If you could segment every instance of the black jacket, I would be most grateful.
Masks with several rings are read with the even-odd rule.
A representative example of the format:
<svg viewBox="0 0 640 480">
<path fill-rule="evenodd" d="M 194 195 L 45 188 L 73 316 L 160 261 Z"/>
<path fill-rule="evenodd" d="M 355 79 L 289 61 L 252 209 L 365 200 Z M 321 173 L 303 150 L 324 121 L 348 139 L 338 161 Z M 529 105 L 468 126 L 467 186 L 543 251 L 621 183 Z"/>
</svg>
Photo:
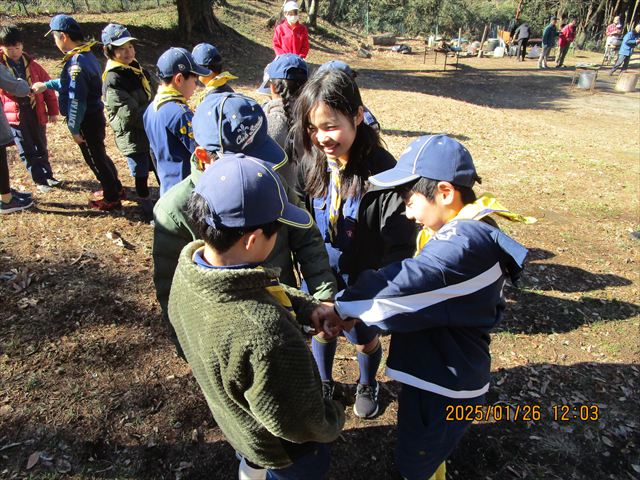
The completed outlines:
<svg viewBox="0 0 640 480">
<path fill-rule="evenodd" d="M 331 241 L 327 233 L 328 212 L 326 199 L 318 199 L 310 198 L 305 189 L 305 181 L 310 165 L 307 156 L 299 163 L 298 170 L 296 192 L 304 201 L 315 220 L 325 241 L 331 264 L 338 281 L 340 289 L 355 282 L 360 273 L 368 269 L 377 269 L 390 263 L 410 257 L 414 254 L 416 246 L 417 225 L 406 218 L 404 203 L 399 195 L 393 190 L 370 186 L 359 202 L 355 219 L 349 219 L 353 224 L 353 230 L 349 234 L 348 246 L 344 247 L 337 244 L 339 240 Z M 392 168 L 396 162 L 392 155 L 382 148 L 377 148 L 369 158 L 369 175 L 373 175 Z"/>
</svg>

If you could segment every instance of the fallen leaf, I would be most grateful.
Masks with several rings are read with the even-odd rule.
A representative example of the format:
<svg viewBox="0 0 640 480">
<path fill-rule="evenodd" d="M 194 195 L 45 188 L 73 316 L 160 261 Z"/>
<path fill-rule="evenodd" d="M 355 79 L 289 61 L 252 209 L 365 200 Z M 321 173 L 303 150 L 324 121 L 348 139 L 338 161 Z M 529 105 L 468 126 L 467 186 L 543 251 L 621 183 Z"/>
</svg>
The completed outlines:
<svg viewBox="0 0 640 480">
<path fill-rule="evenodd" d="M 606 436 L 602 436 L 601 439 L 604 444 L 610 447 L 612 447 L 614 446 L 612 441 L 607 437 Z"/>
<path fill-rule="evenodd" d="M 34 452 L 29 456 L 26 468 L 28 470 L 34 467 L 38 462 L 40 458 L 40 452 Z"/>
</svg>

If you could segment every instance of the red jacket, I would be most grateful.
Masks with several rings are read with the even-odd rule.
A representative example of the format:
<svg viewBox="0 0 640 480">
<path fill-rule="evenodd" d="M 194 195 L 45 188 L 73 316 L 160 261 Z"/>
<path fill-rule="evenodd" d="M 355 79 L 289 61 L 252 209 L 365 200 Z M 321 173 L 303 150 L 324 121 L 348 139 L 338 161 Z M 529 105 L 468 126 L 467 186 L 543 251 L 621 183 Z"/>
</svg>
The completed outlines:
<svg viewBox="0 0 640 480">
<path fill-rule="evenodd" d="M 59 114 L 58 102 L 54 90 L 46 90 L 44 93 L 35 95 L 35 109 L 38 120 L 41 125 L 46 125 L 49 116 L 55 116 Z M 0 89 L 0 100 L 3 105 L 3 109 L 8 121 L 12 125 L 18 125 L 20 121 L 20 110 L 17 98 Z M 44 82 L 51 79 L 45 69 L 26 54 L 22 54 L 27 61 L 27 68 L 30 76 L 29 80 L 31 84 L 38 82 Z M 7 60 L 4 54 L 0 51 L 0 61 L 7 66 Z"/>
<path fill-rule="evenodd" d="M 568 24 L 561 30 L 558 43 L 559 47 L 564 47 L 568 46 L 575 40 L 576 34 L 576 27 L 570 24 Z"/>
<path fill-rule="evenodd" d="M 273 38 L 273 46 L 276 56 L 287 53 L 291 53 L 296 54 L 305 59 L 309 51 L 309 46 L 308 31 L 306 26 L 298 22 L 292 26 L 289 25 L 286 19 L 276 27 Z"/>
</svg>

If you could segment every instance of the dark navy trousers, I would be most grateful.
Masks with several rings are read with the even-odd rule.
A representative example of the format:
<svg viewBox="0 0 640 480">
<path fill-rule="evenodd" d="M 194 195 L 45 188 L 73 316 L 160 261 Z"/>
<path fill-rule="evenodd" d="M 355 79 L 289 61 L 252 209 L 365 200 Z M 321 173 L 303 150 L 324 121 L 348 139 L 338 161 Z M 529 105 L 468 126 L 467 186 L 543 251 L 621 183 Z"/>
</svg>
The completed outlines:
<svg viewBox="0 0 640 480">
<path fill-rule="evenodd" d="M 117 170 L 112 160 L 107 154 L 104 142 L 105 136 L 106 121 L 102 109 L 95 112 L 87 112 L 81 124 L 80 132 L 85 139 L 86 143 L 79 145 L 86 162 L 93 172 L 102 187 L 105 200 L 111 202 L 118 200 L 122 185 L 119 180 Z"/>
<path fill-rule="evenodd" d="M 25 165 L 35 183 L 41 185 L 47 185 L 47 180 L 53 178 L 51 166 L 49 160 L 46 132 L 46 126 L 40 124 L 35 111 L 30 105 L 21 104 L 19 117 L 20 121 L 18 126 L 12 126 L 14 141 L 22 161 Z"/>
</svg>

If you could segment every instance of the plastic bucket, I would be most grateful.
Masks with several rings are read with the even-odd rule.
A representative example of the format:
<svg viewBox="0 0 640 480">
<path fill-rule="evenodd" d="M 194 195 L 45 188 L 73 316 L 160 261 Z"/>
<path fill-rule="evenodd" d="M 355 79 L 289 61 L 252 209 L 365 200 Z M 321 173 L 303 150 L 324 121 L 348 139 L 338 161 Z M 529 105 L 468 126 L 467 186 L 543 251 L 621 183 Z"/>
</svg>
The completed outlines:
<svg viewBox="0 0 640 480">
<path fill-rule="evenodd" d="M 503 47 L 496 47 L 493 52 L 495 58 L 499 58 L 504 57 L 505 52 L 505 48 Z"/>
<path fill-rule="evenodd" d="M 487 52 L 493 52 L 495 48 L 499 46 L 500 42 L 497 38 L 491 38 L 486 41 L 484 46 L 484 50 Z"/>
<path fill-rule="evenodd" d="M 626 93 L 635 91 L 639 78 L 639 74 L 634 72 L 627 72 L 629 71 L 621 73 L 617 81 L 615 88 L 618 91 L 624 92 Z"/>
<path fill-rule="evenodd" d="M 578 78 L 577 87 L 581 89 L 588 90 L 592 89 L 595 83 L 596 76 L 596 72 L 589 71 L 585 71 L 580 73 Z"/>
</svg>

